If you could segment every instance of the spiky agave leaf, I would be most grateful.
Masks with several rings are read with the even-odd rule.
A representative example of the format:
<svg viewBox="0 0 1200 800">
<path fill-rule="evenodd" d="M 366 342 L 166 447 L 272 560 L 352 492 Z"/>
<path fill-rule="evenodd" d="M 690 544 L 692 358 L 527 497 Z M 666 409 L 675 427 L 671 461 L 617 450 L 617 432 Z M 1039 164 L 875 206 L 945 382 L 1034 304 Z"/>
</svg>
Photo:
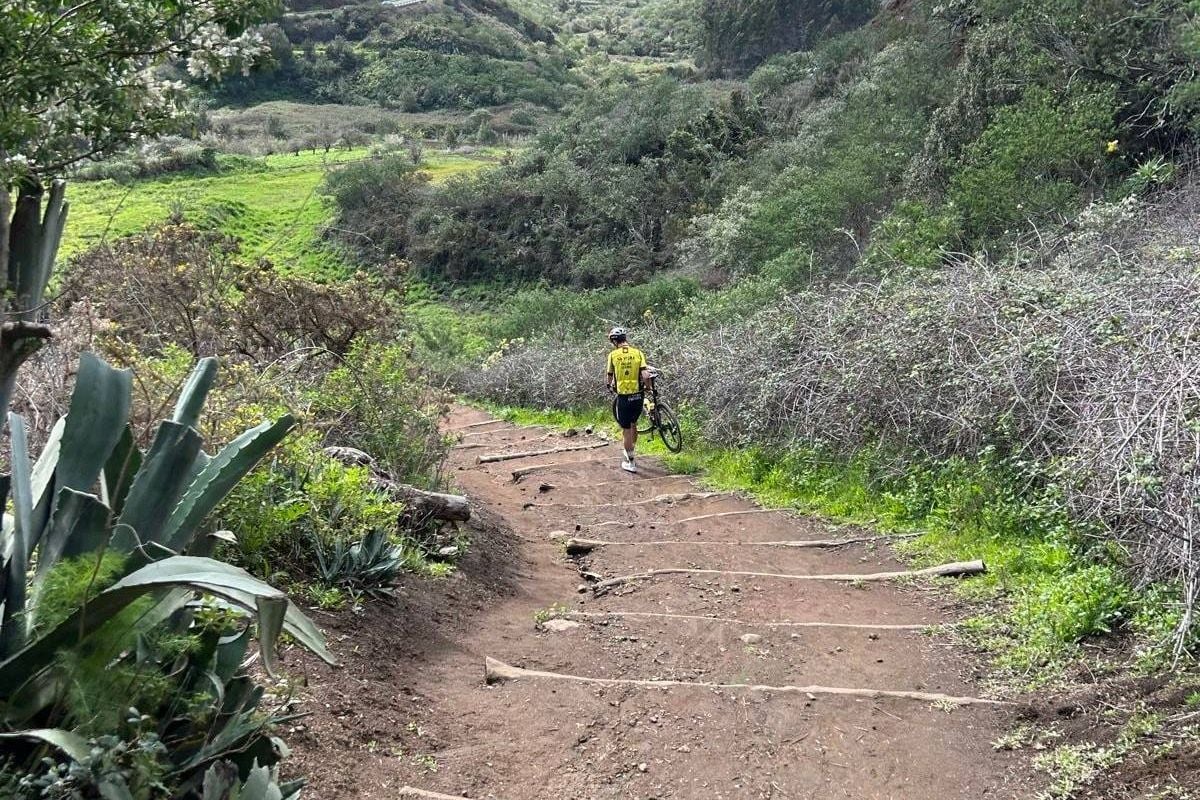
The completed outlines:
<svg viewBox="0 0 1200 800">
<path fill-rule="evenodd" d="M 166 590 L 184 588 L 216 596 L 258 616 L 260 645 L 265 667 L 275 668 L 275 641 L 282 629 L 329 664 L 336 663 L 326 648 L 323 636 L 306 616 L 290 604 L 284 594 L 240 569 L 211 559 L 176 556 L 144 566 L 94 597 L 83 607 L 0 664 L 0 699 L 20 690 L 28 681 L 37 679 L 53 661 L 57 650 L 73 645 L 90 635 L 140 597 Z"/>
</svg>

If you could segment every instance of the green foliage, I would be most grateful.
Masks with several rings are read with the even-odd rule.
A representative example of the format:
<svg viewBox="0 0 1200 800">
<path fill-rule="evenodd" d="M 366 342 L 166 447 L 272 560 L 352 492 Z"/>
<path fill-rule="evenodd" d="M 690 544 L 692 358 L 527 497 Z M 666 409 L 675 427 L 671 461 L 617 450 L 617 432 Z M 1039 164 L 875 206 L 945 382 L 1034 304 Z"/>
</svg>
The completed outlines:
<svg viewBox="0 0 1200 800">
<path fill-rule="evenodd" d="M 76 200 L 62 250 L 64 255 L 75 256 L 96 245 L 153 228 L 180 214 L 193 224 L 234 238 L 247 262 L 268 257 L 280 271 L 323 281 L 346 278 L 352 271 L 345 258 L 322 240 L 333 213 L 318 191 L 329 170 L 342 163 L 360 161 L 370 156 L 366 150 L 360 148 L 322 153 L 281 154 L 252 158 L 217 155 L 218 171 L 164 176 L 136 180 L 127 186 L 108 179 L 75 184 L 71 196 Z M 431 152 L 421 162 L 421 170 L 435 182 L 492 164 L 491 154 L 457 155 Z"/>
<path fill-rule="evenodd" d="M 251 572 L 279 581 L 304 582 L 319 578 L 319 566 L 314 541 L 326 546 L 337 540 L 357 541 L 376 530 L 395 530 L 405 507 L 385 497 L 372 483 L 369 468 L 344 465 L 322 453 L 319 433 L 310 430 L 292 438 L 266 463 L 239 484 L 213 517 L 217 526 L 235 526 L 239 532 L 235 558 Z"/>
<path fill-rule="evenodd" d="M 918 269 L 932 269 L 940 267 L 957 242 L 963 223 L 954 205 L 934 210 L 921 201 L 901 201 L 896 203 L 888 214 L 875 226 L 865 262 L 878 271 L 892 265 L 901 265 Z"/>
<path fill-rule="evenodd" d="M 7 575 L 0 643 L 0 720 L 3 729 L 70 727 L 75 736 L 93 734 L 103 740 L 86 762 L 65 770 L 63 762 L 29 756 L 23 790 L 96 786 L 119 796 L 144 796 L 168 771 L 177 790 L 198 787 L 210 762 L 253 756 L 232 771 L 247 778 L 255 761 L 272 766 L 281 756 L 256 709 L 261 693 L 239 668 L 251 631 L 246 615 L 256 620 L 265 668 L 275 670 L 274 643 L 283 630 L 330 662 L 320 633 L 281 593 L 236 568 L 208 558 L 213 542 L 201 525 L 229 491 L 294 425 L 289 416 L 244 432 L 212 457 L 203 454 L 195 426 L 216 374 L 215 361 L 202 361 L 182 388 L 173 416 L 160 424 L 147 451 L 138 450 L 129 425 L 131 376 L 87 355 L 81 361 L 68 414 L 55 429 L 36 464 L 29 464 L 24 420 L 11 414 L 14 519 L 1 533 Z M 184 611 L 195 595 L 217 596 L 228 605 L 214 613 Z M 27 582 L 35 589 L 31 601 L 24 596 Z M 102 497 L 85 493 L 102 484 Z"/>
<path fill-rule="evenodd" d="M 600 6 L 584 0 L 516 0 L 512 3 L 530 16 L 553 28 L 566 50 L 580 54 L 599 52 L 613 55 L 643 57 L 649 59 L 685 59 L 692 55 L 699 41 L 700 30 L 697 0 L 625 0 Z"/>
<path fill-rule="evenodd" d="M 209 77 L 227 69 L 250 63 L 260 54 L 255 37 L 241 34 L 279 8 L 275 0 L 238 0 L 216 3 L 185 0 L 170 6 L 148 0 L 132 0 L 116 6 L 91 4 L 71 8 L 57 4 L 19 0 L 0 6 L 0 41 L 22 44 L 0 51 L 0 75 L 4 75 L 6 102 L 0 112 L 0 187 L 9 188 L 13 175 L 28 171 L 53 178 L 78 161 L 172 129 L 188 98 L 176 83 L 163 79 L 156 68 L 175 60 L 186 60 L 194 75 Z"/>
<path fill-rule="evenodd" d="M 356 220 L 356 205 L 343 206 L 339 226 L 350 237 L 376 238 L 371 232 L 390 226 L 398 231 L 387 236 L 393 247 L 381 255 L 399 255 L 421 265 L 431 278 L 449 281 L 521 281 L 541 279 L 584 287 L 610 286 L 649 276 L 669 259 L 674 243 L 682 236 L 687 209 L 714 200 L 722 165 L 752 150 L 762 122 L 757 108 L 738 92 L 716 100 L 704 91 L 660 79 L 639 87 L 613 86 L 590 93 L 557 129 L 507 167 L 448 183 L 444 190 L 366 208 L 367 216 Z M 381 175 L 370 183 L 383 189 L 388 181 Z"/>
<path fill-rule="evenodd" d="M 340 8 L 288 16 L 267 31 L 273 64 L 248 76 L 227 81 L 218 93 L 222 99 L 238 104 L 283 99 L 314 103 L 372 104 L 409 111 L 476 108 L 522 101 L 558 109 L 579 80 L 569 72 L 567 59 L 545 44 L 551 37 L 538 26 L 500 3 L 486 3 L 478 12 L 455 3 L 434 0 L 418 14 L 377 4 L 351 4 Z M 505 18 L 508 24 L 497 24 L 493 17 Z"/>
<path fill-rule="evenodd" d="M 1018 667 L 1050 663 L 1064 656 L 1064 644 L 1072 644 L 1087 637 L 1111 632 L 1116 624 L 1126 618 L 1131 611 L 1133 594 L 1118 569 L 1110 565 L 1092 565 L 1081 567 L 1034 582 L 1016 595 L 1009 621 L 1019 633 L 1020 641 L 1016 649 L 1002 658 L 1000 663 Z"/>
<path fill-rule="evenodd" d="M 429 202 L 424 178 L 409 158 L 400 154 L 390 154 L 376 160 L 355 163 L 329 173 L 321 187 L 322 193 L 330 197 L 338 212 L 337 237 L 362 258 L 381 262 L 392 255 L 404 256 L 408 251 L 410 240 L 408 220 L 415 210 Z"/>
<path fill-rule="evenodd" d="M 442 411 L 419 369 L 421 365 L 404 345 L 379 345 L 360 339 L 349 350 L 339 364 L 325 375 L 311 398 L 311 411 L 332 421 L 325 428 L 325 438 L 369 453 L 385 473 L 402 482 L 434 486 L 440 481 L 440 469 L 448 451 L 448 445 L 439 429 Z"/>
<path fill-rule="evenodd" d="M 315 540 L 320 579 L 324 584 L 334 587 L 344 587 L 352 596 L 364 593 L 374 596 L 386 596 L 391 594 L 392 585 L 402 572 L 420 563 L 420 556 L 406 549 L 403 544 L 390 541 L 387 533 L 382 529 L 374 529 L 357 542 L 351 543 L 346 538 L 336 537 L 328 546 L 319 539 Z"/>
<path fill-rule="evenodd" d="M 119 553 L 107 552 L 100 555 L 99 559 L 90 556 L 65 559 L 56 564 L 46 573 L 36 598 L 37 612 L 36 622 L 33 628 L 34 633 L 55 627 L 99 592 L 109 587 L 119 579 L 125 570 L 125 560 Z"/>
<path fill-rule="evenodd" d="M 962 215 L 966 234 L 976 241 L 997 237 L 1023 224 L 1025 220 L 1042 219 L 1053 213 L 1068 213 L 1080 207 L 1090 193 L 1096 193 L 1105 183 L 1107 142 L 1115 137 L 1116 96 L 1112 89 L 1078 84 L 1067 97 L 1057 97 L 1045 90 L 1033 88 L 1016 104 L 999 110 L 990 126 L 964 152 L 947 193 L 953 210 Z"/>
<path fill-rule="evenodd" d="M 824 272 L 844 272 L 856 266 L 876 221 L 895 197 L 913 156 L 920 151 L 930 119 L 946 88 L 945 54 L 938 46 L 916 39 L 903 41 L 904 29 L 885 29 L 882 42 L 878 31 L 858 31 L 827 43 L 805 73 L 829 74 L 844 82 L 848 73 L 857 77 L 824 106 L 793 109 L 783 100 L 778 112 L 794 116 L 798 126 L 792 137 L 766 149 L 743 169 L 757 193 L 749 204 L 736 193 L 727 203 L 741 204 L 738 224 L 729 227 L 727 244 L 701 244 L 700 252 L 719 253 L 721 247 L 737 253 L 741 271 L 758 271 L 768 268 L 786 282 L 801 283 Z M 709 261 L 729 261 L 717 255 L 708 255 Z"/>
<path fill-rule="evenodd" d="M 702 0 L 700 15 L 702 29 L 701 60 L 709 71 L 745 73 L 775 53 L 808 49 L 823 37 L 865 24 L 878 10 L 878 4 L 865 0 Z"/>
</svg>

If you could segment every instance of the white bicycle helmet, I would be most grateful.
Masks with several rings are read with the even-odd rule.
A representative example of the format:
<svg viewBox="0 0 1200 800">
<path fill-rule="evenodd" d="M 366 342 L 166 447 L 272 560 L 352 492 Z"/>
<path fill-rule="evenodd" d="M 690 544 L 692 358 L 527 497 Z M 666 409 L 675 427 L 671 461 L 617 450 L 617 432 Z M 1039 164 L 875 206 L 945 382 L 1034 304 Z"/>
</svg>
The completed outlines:
<svg viewBox="0 0 1200 800">
<path fill-rule="evenodd" d="M 628 337 L 628 331 L 623 327 L 618 326 L 611 329 L 608 337 L 610 340 L 615 339 L 624 339 Z"/>
</svg>

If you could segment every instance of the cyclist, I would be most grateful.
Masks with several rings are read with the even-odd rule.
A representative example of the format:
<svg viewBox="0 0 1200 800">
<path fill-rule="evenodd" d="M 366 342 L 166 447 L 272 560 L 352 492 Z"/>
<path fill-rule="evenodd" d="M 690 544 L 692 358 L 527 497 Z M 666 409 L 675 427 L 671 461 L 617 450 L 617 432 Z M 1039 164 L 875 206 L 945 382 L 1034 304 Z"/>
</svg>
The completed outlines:
<svg viewBox="0 0 1200 800">
<path fill-rule="evenodd" d="M 644 353 L 629 344 L 627 331 L 621 327 L 614 327 L 607 336 L 612 347 L 608 357 L 606 373 L 608 389 L 617 394 L 616 416 L 623 433 L 624 457 L 621 467 L 627 472 L 636 473 L 635 449 L 638 436 L 638 422 L 644 407 L 644 390 L 649 386 L 651 375 Z"/>
</svg>

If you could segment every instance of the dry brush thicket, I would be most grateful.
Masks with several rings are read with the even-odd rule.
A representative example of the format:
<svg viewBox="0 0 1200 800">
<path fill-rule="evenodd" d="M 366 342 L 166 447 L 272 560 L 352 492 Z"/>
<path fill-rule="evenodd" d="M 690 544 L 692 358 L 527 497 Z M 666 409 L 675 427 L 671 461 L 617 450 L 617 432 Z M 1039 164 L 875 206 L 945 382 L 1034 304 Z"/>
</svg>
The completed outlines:
<svg viewBox="0 0 1200 800">
<path fill-rule="evenodd" d="M 919 457 L 978 457 L 986 452 L 1034 463 L 1062 486 L 1076 520 L 1123 543 L 1144 578 L 1181 582 L 1185 612 L 1180 634 L 1190 627 L 1200 588 L 1200 414 L 1200 284 L 1200 184 L 1192 183 L 1153 204 L 1133 201 L 1094 206 L 1056 237 L 1035 237 L 1002 260 L 963 256 L 936 273 L 898 272 L 880 281 L 826 286 L 782 297 L 774 306 L 699 336 L 664 330 L 642 332 L 647 348 L 668 371 L 672 395 L 699 409 L 709 438 L 724 443 L 813 446 L 846 455 L 868 446 Z M 554 336 L 509 347 L 477 372 L 463 375 L 463 388 L 480 397 L 532 406 L 589 406 L 602 396 L 601 357 L 594 345 Z"/>
</svg>

